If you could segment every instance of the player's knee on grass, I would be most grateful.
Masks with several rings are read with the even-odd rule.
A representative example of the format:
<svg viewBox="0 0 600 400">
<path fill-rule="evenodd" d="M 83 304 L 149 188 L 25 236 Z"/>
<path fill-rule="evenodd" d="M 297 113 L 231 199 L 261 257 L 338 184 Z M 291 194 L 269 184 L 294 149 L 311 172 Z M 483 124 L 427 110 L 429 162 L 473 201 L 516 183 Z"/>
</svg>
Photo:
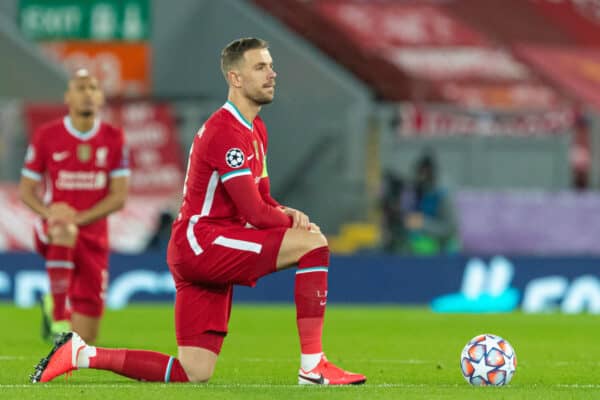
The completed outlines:
<svg viewBox="0 0 600 400">
<path fill-rule="evenodd" d="M 201 370 L 195 369 L 191 369 L 189 372 L 186 368 L 186 373 L 190 382 L 195 383 L 207 383 L 210 379 L 212 376 L 212 371 Z"/>
<path fill-rule="evenodd" d="M 69 247 L 74 247 L 77 238 L 78 232 L 78 227 L 74 224 L 57 224 L 48 228 L 48 233 L 52 244 L 55 245 Z"/>
<path fill-rule="evenodd" d="M 209 381 L 213 374 L 217 358 L 217 355 L 209 350 L 197 347 L 180 347 L 178 358 L 190 382 L 200 383 L 204 383 Z"/>
</svg>

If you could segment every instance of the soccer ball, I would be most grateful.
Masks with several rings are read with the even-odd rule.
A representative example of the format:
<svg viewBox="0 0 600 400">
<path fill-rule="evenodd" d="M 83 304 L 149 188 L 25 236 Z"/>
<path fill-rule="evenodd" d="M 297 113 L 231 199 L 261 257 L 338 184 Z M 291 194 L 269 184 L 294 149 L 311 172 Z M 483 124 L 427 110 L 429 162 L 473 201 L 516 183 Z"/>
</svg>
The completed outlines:
<svg viewBox="0 0 600 400">
<path fill-rule="evenodd" d="M 471 385 L 480 386 L 492 385 L 499 386 L 508 384 L 511 380 L 515 372 L 517 364 L 517 359 L 516 354 L 509 342 L 498 336 L 491 334 L 483 334 L 475 337 L 466 344 L 461 353 L 460 365 L 463 376 Z"/>
</svg>

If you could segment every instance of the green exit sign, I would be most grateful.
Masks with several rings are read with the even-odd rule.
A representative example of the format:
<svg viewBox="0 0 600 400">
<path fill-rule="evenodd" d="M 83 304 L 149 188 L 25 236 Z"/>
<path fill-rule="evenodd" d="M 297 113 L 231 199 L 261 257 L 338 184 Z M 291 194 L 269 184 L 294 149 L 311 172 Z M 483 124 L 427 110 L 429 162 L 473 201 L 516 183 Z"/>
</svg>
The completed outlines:
<svg viewBox="0 0 600 400">
<path fill-rule="evenodd" d="M 149 39 L 150 33 L 150 19 L 149 0 L 20 0 L 19 7 L 19 25 L 22 32 L 31 39 L 40 41 L 53 40 L 86 40 L 109 41 L 144 41 Z"/>
</svg>

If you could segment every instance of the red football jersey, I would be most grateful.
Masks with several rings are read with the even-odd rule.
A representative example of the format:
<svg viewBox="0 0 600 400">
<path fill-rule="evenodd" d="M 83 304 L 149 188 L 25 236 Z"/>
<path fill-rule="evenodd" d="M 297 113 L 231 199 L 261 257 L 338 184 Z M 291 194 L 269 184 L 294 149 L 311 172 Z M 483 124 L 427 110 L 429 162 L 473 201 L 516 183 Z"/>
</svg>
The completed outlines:
<svg viewBox="0 0 600 400">
<path fill-rule="evenodd" d="M 44 182 L 45 193 L 44 200 L 46 204 L 65 202 L 77 210 L 89 209 L 108 194 L 110 177 L 130 176 L 128 154 L 122 130 L 116 128 L 97 119 L 89 132 L 80 132 L 73 127 L 69 115 L 63 118 L 49 123 L 36 130 L 28 147 L 22 175 L 35 180 Z M 107 236 L 107 222 L 105 217 L 86 226 L 80 227 L 80 234 L 94 234 Z"/>
<path fill-rule="evenodd" d="M 248 122 L 231 102 L 227 102 L 224 106 L 214 113 L 198 131 L 191 146 L 186 175 L 183 200 L 179 215 L 174 225 L 172 236 L 176 241 L 187 240 L 194 251 L 199 254 L 204 244 L 196 242 L 195 236 L 201 237 L 200 241 L 211 241 L 217 235 L 220 228 L 246 226 L 248 221 L 242 216 L 224 186 L 226 182 L 243 176 L 250 176 L 258 187 L 261 179 L 268 179 L 266 166 L 267 136 L 266 126 L 258 115 L 252 123 Z M 268 200 L 268 194 L 260 192 L 264 201 L 272 208 L 277 206 Z M 195 235 L 192 232 L 201 230 L 205 234 Z"/>
</svg>

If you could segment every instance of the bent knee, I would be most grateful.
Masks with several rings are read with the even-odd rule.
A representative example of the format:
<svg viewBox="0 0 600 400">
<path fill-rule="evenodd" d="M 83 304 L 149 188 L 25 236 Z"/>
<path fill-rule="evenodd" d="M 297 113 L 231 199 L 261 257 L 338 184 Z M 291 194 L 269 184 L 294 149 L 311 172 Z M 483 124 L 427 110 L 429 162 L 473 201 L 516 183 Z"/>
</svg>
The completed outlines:
<svg viewBox="0 0 600 400">
<path fill-rule="evenodd" d="M 329 265 L 329 249 L 327 240 L 325 236 L 319 233 L 320 234 L 311 234 L 313 237 L 306 241 L 305 247 L 301 253 L 296 261 L 299 262 L 301 258 L 302 258 L 310 254 L 313 260 L 315 256 L 323 259 L 319 262 L 325 265 Z"/>
<path fill-rule="evenodd" d="M 189 382 L 194 383 L 205 383 L 209 381 L 213 374 L 213 370 L 206 368 L 197 368 L 199 367 L 186 368 L 184 365 L 184 369 L 188 378 Z"/>
<path fill-rule="evenodd" d="M 78 233 L 78 227 L 74 224 L 69 224 L 61 225 L 63 224 L 50 227 L 48 231 L 52 244 L 67 246 L 73 246 L 76 241 Z"/>
<path fill-rule="evenodd" d="M 189 375 L 188 373 L 188 379 L 190 383 L 207 383 L 211 377 L 212 375 L 213 374 L 209 375 Z"/>
<path fill-rule="evenodd" d="M 326 237 L 321 233 L 311 233 L 311 239 L 308 244 L 309 244 L 310 248 L 308 249 L 309 251 L 317 248 L 324 247 L 328 247 L 328 242 Z"/>
<path fill-rule="evenodd" d="M 201 348 L 180 347 L 179 352 L 179 361 L 188 378 L 189 382 L 201 383 L 209 381 L 213 374 L 217 358 L 216 354 L 208 350 Z"/>
<path fill-rule="evenodd" d="M 326 238 L 321 232 L 310 232 L 307 230 L 290 228 L 285 234 L 277 259 L 277 269 L 279 270 L 284 269 L 297 264 L 301 258 L 314 250 L 321 248 L 326 248 L 328 253 L 328 243 Z"/>
</svg>

